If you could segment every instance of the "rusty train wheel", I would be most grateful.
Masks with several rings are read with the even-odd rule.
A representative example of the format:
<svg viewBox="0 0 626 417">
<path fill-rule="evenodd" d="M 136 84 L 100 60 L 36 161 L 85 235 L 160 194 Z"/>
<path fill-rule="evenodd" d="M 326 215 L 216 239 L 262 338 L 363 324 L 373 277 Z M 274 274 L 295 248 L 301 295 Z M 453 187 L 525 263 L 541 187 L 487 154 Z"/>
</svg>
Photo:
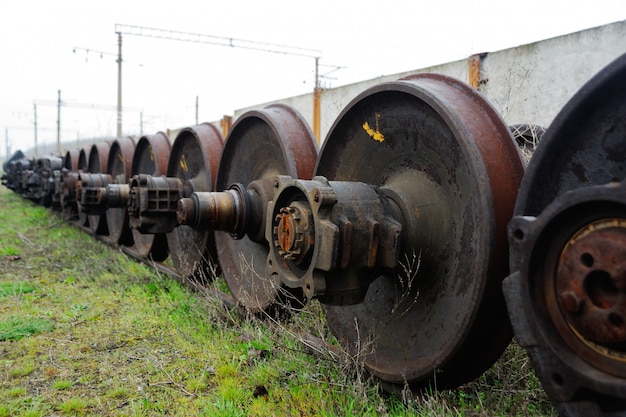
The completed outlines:
<svg viewBox="0 0 626 417">
<path fill-rule="evenodd" d="M 133 157 L 131 177 L 140 174 L 146 174 L 154 176 L 158 176 L 165 175 L 169 156 L 171 148 L 170 142 L 166 134 L 161 131 L 153 135 L 146 135 L 141 137 L 136 146 Z M 135 249 L 140 256 L 145 257 L 151 257 L 156 261 L 163 261 L 168 257 L 167 241 L 164 234 L 142 234 L 133 228 L 132 233 Z"/>
<path fill-rule="evenodd" d="M 172 147 L 168 167 L 167 176 L 181 179 L 184 183 L 184 195 L 188 197 L 193 191 L 208 192 L 214 191 L 214 183 L 223 146 L 223 139 L 220 132 L 209 123 L 183 129 L 177 136 Z M 214 232 L 209 230 L 198 231 L 188 226 L 182 225 L 167 233 L 167 239 L 170 255 L 177 270 L 183 277 L 195 277 L 203 281 L 212 279 L 211 265 L 217 260 Z"/>
<path fill-rule="evenodd" d="M 76 149 L 72 150 L 68 150 L 64 156 L 63 161 L 63 168 L 65 168 L 69 171 L 76 171 L 78 168 L 78 163 L 80 152 L 80 150 Z"/>
<path fill-rule="evenodd" d="M 78 169 L 76 172 L 82 171 L 83 172 L 88 172 L 88 157 L 89 153 L 86 149 L 81 149 L 79 155 L 78 165 Z M 89 227 L 89 221 L 85 212 L 84 214 L 78 204 L 77 205 L 78 221 L 80 226 Z M 77 197 L 74 188 L 76 184 L 77 176 L 71 179 L 75 179 L 71 182 L 72 191 L 70 193 L 70 197 L 73 193 L 74 202 Z M 67 186 L 70 186 L 69 181 Z"/>
<path fill-rule="evenodd" d="M 217 175 L 216 190 L 223 191 L 233 184 L 242 184 L 246 187 L 253 182 L 261 183 L 272 182 L 275 175 L 289 175 L 297 178 L 310 179 L 317 155 L 317 145 L 312 133 L 303 118 L 293 109 L 284 105 L 271 105 L 262 110 L 250 111 L 239 118 L 233 126 L 226 140 Z M 281 282 L 265 278 L 265 263 L 268 253 L 268 245 L 264 238 L 264 225 L 240 239 L 233 239 L 229 233 L 216 231 L 215 236 L 219 261 L 223 275 L 233 296 L 244 306 L 254 312 L 266 311 L 278 305 L 277 299 L 281 299 Z M 272 195 L 272 189 L 260 197 L 266 206 Z M 262 195 L 265 189 L 262 185 L 258 189 Z M 301 296 L 297 295 L 296 303 L 300 301 Z"/>
<path fill-rule="evenodd" d="M 110 148 L 110 144 L 106 142 L 96 142 L 91 148 L 88 156 L 86 172 L 91 173 L 107 173 L 107 164 Z M 107 235 L 108 231 L 105 217 L 97 214 L 93 214 L 87 215 L 79 209 L 79 215 L 82 224 L 88 227 L 94 234 L 101 235 Z"/>
<path fill-rule="evenodd" d="M 78 163 L 81 150 L 76 149 L 76 150 L 67 151 L 63 160 L 63 167 L 61 179 L 61 208 L 62 214 L 65 219 L 71 219 L 75 218 L 77 211 L 75 196 L 75 182 L 70 178 L 75 175 L 78 170 Z"/>
<path fill-rule="evenodd" d="M 511 246 L 511 270 L 515 271 L 504 283 L 506 299 L 517 339 L 527 350 L 534 364 L 536 372 L 554 405 L 561 414 L 574 416 L 623 414 L 626 410 L 626 290 L 624 284 L 626 263 L 626 56 L 622 55 L 585 84 L 564 107 L 547 130 L 530 162 L 522 184 L 509 230 Z"/>
<path fill-rule="evenodd" d="M 87 171 L 88 163 L 88 154 L 86 150 L 84 149 L 79 150 L 79 154 L 77 170 L 82 170 L 86 172 Z"/>
<path fill-rule="evenodd" d="M 112 184 L 127 184 L 129 181 L 135 147 L 135 142 L 132 137 L 116 139 L 112 145 L 109 154 L 107 165 L 107 172 L 111 177 Z M 109 232 L 109 238 L 114 242 L 126 246 L 131 246 L 133 243 L 132 234 L 128 224 L 128 212 L 126 208 L 121 208 L 109 207 L 106 211 L 106 219 Z"/>
<path fill-rule="evenodd" d="M 486 370 L 499 356 L 510 341 L 511 333 L 500 286 L 508 271 L 506 225 L 511 215 L 523 168 L 515 143 L 502 119 L 479 94 L 466 85 L 451 78 L 435 75 L 419 75 L 402 80 L 373 87 L 354 99 L 342 112 L 333 126 L 320 153 L 316 173 L 334 181 L 356 181 L 376 186 L 408 207 L 404 214 L 402 266 L 392 274 L 379 276 L 369 287 L 364 302 L 350 306 L 324 306 L 328 324 L 342 345 L 354 355 L 361 348 L 367 369 L 393 389 L 407 384 L 416 389 L 428 385 L 440 388 L 450 388 L 471 380 Z"/>
</svg>

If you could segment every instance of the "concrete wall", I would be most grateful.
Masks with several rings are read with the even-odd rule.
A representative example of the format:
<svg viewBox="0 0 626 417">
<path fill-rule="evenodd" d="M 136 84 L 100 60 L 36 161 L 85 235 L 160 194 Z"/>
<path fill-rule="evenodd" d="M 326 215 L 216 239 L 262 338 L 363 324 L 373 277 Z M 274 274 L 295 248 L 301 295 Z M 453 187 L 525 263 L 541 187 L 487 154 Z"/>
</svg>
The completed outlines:
<svg viewBox="0 0 626 417">
<path fill-rule="evenodd" d="M 509 124 L 524 123 L 533 123 L 547 127 L 565 104 L 580 88 L 588 80 L 609 63 L 626 52 L 626 21 L 616 23 L 489 54 L 484 58 L 482 76 L 486 83 L 479 88 Z"/>
<path fill-rule="evenodd" d="M 508 124 L 528 123 L 547 127 L 562 107 L 582 85 L 606 65 L 626 51 L 626 20 L 611 24 L 509 49 L 484 54 L 481 60 L 480 83 L 479 89 L 502 116 Z M 321 139 L 324 139 L 341 110 L 347 106 L 352 99 L 368 88 L 382 82 L 394 80 L 410 74 L 429 72 L 444 74 L 468 82 L 468 61 L 462 60 L 399 74 L 395 74 L 323 91 L 321 105 Z M 275 101 L 290 105 L 297 109 L 312 126 L 313 93 Z M 262 108 L 274 102 L 268 102 L 236 110 L 234 120 L 248 110 Z"/>
</svg>

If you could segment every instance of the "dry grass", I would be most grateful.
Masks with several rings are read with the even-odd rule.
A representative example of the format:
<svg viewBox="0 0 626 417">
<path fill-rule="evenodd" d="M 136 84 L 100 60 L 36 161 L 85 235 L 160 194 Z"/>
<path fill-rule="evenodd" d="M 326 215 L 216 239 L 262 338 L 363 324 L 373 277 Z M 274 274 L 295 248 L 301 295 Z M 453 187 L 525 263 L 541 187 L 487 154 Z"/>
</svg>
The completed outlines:
<svg viewBox="0 0 626 417">
<path fill-rule="evenodd" d="M 47 321 L 51 326 L 0 341 L 0 416 L 98 415 L 105 416 L 203 415 L 208 416 L 265 416 L 269 415 L 314 416 L 368 415 L 373 416 L 448 416 L 543 415 L 554 414 L 521 349 L 513 344 L 499 362 L 480 379 L 455 391 L 412 396 L 408 391 L 399 396 L 387 396 L 365 370 L 362 359 L 367 343 L 355 354 L 349 354 L 338 345 L 326 327 L 323 311 L 318 303 L 311 303 L 285 321 L 251 315 L 239 308 L 227 308 L 216 294 L 224 288 L 222 280 L 211 286 L 188 283 L 197 290 L 192 292 L 177 282 L 64 224 L 59 217 L 40 207 L 36 207 L 4 189 L 0 193 L 0 323 Z M 407 261 L 408 278 L 418 263 Z"/>
</svg>

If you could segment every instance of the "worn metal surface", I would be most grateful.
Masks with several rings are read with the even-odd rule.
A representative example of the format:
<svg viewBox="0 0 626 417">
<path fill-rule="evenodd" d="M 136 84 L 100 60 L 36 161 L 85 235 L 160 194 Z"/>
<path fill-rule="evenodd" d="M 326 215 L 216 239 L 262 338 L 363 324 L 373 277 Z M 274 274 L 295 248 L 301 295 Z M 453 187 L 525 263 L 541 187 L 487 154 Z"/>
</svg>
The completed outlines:
<svg viewBox="0 0 626 417">
<path fill-rule="evenodd" d="M 77 170 L 81 170 L 86 172 L 88 168 L 88 153 L 89 153 L 86 149 L 82 148 L 81 150 L 80 148 L 79 154 Z"/>
<path fill-rule="evenodd" d="M 220 131 L 211 124 L 207 123 L 184 129 L 179 133 L 173 145 L 168 165 L 167 176 L 180 179 L 183 183 L 183 197 L 188 197 L 194 192 L 213 192 L 220 158 L 224 145 L 224 141 Z M 173 229 L 166 235 L 171 258 L 176 268 L 183 277 L 201 277 L 207 280 L 211 279 L 217 262 L 217 257 L 214 234 L 212 230 L 196 230 L 190 227 L 182 225 Z"/>
<path fill-rule="evenodd" d="M 87 164 L 83 171 L 87 173 L 92 173 L 96 174 L 101 173 L 106 173 L 107 168 L 107 164 L 110 148 L 110 144 L 107 142 L 97 142 L 91 147 L 86 160 Z M 105 217 L 98 214 L 86 214 L 81 208 L 80 204 L 78 204 L 78 214 L 80 224 L 89 228 L 94 233 L 100 235 L 108 235 L 108 229 Z M 77 189 L 76 193 L 80 194 L 80 190 L 78 188 L 83 185 L 77 181 L 76 184 Z M 81 156 L 79 153 L 79 167 L 81 164 Z M 77 200 L 79 198 L 77 194 Z"/>
<path fill-rule="evenodd" d="M 530 162 L 520 190 L 509 232 L 511 268 L 514 272 L 504 283 L 507 304 L 517 339 L 527 349 L 543 386 L 560 413 L 573 416 L 594 415 L 616 415 L 626 413 L 626 329 L 624 325 L 625 312 L 626 250 L 624 234 L 626 221 L 626 86 L 626 55 L 623 55 L 592 78 L 565 106 L 548 129 Z"/>
<path fill-rule="evenodd" d="M 511 216 L 523 168 L 516 145 L 506 125 L 480 94 L 461 82 L 440 75 L 419 75 L 410 78 L 376 86 L 364 92 L 345 108 L 333 126 L 320 153 L 316 173 L 334 181 L 360 181 L 377 187 L 401 208 L 402 226 L 400 265 L 392 271 L 384 270 L 371 284 L 363 302 L 355 306 L 325 307 L 328 324 L 342 345 L 352 354 L 365 345 L 365 366 L 377 377 L 391 385 L 452 387 L 477 377 L 497 359 L 509 342 L 511 335 L 500 285 L 508 270 L 506 225 Z"/>
<path fill-rule="evenodd" d="M 76 198 L 76 182 L 78 179 L 79 171 L 68 171 L 65 167 L 62 171 L 62 177 L 61 181 L 62 189 L 61 202 L 63 213 L 65 218 L 72 220 L 78 216 L 78 210 Z"/>
<path fill-rule="evenodd" d="M 73 171 L 78 170 L 78 163 L 79 159 L 80 151 L 79 149 L 75 149 L 71 150 L 68 150 L 65 154 L 63 158 L 63 168 L 65 168 L 69 170 L 69 171 Z"/>
<path fill-rule="evenodd" d="M 145 174 L 140 174 L 132 177 L 129 184 L 130 189 L 128 203 L 129 224 L 132 230 L 136 230 L 143 234 L 168 233 L 178 225 L 176 214 L 178 200 L 183 197 L 183 183 L 179 178 L 162 176 L 152 176 Z"/>
<path fill-rule="evenodd" d="M 114 184 L 123 185 L 129 182 L 135 148 L 135 139 L 130 137 L 116 139 L 110 148 L 107 164 L 107 173 L 111 178 L 110 184 Z M 109 232 L 109 236 L 112 241 L 125 246 L 129 246 L 133 244 L 132 234 L 128 225 L 128 212 L 126 207 L 108 207 L 106 211 L 106 219 Z"/>
<path fill-rule="evenodd" d="M 23 180 L 23 172 L 32 171 L 34 160 L 25 158 L 19 158 L 15 160 L 8 161 L 6 165 L 7 167 L 2 180 L 3 184 L 8 188 L 20 194 L 25 193 L 25 184 Z"/>
<path fill-rule="evenodd" d="M 266 275 L 278 275 L 283 283 L 290 288 L 300 288 L 307 298 L 317 298 L 323 303 L 333 305 L 348 305 L 362 303 L 371 282 L 386 270 L 390 275 L 398 264 L 402 223 L 401 209 L 377 187 L 360 182 L 330 181 L 323 177 L 316 177 L 312 180 L 300 180 L 278 175 L 275 185 L 276 192 L 268 210 L 266 237 L 270 245 Z"/>
<path fill-rule="evenodd" d="M 6 159 L 3 163 L 2 169 L 5 174 L 9 172 L 9 163 L 13 161 L 16 161 L 21 159 L 25 159 L 25 155 L 24 154 L 21 150 L 16 150 L 9 158 L 8 155 Z"/>
<path fill-rule="evenodd" d="M 79 152 L 78 148 L 73 150 L 68 150 L 64 155 L 62 159 L 62 167 L 59 175 L 55 180 L 55 191 L 53 204 L 59 207 L 64 217 L 71 218 L 73 215 L 64 202 L 65 189 L 63 185 L 63 180 L 64 172 L 69 172 L 76 168 L 78 164 Z"/>
<path fill-rule="evenodd" d="M 75 219 L 78 213 L 76 198 L 75 194 L 76 182 L 78 178 L 79 168 L 79 163 L 82 154 L 84 166 L 80 170 L 86 168 L 86 155 L 83 149 L 77 149 L 75 150 L 66 151 L 63 161 L 63 167 L 61 171 L 61 191 L 60 200 L 61 208 L 64 218 L 71 220 Z"/>
<path fill-rule="evenodd" d="M 76 181 L 78 177 L 78 158 L 81 151 L 77 150 L 72 154 L 69 150 L 64 157 L 63 166 L 61 173 L 61 208 L 64 218 L 70 220 L 74 220 L 78 213 L 77 205 L 76 204 L 75 191 Z"/>
<path fill-rule="evenodd" d="M 25 156 L 21 150 L 15 152 L 3 162 L 3 174 L 1 178 L 2 185 L 14 191 L 16 191 L 20 186 L 19 176 L 17 173 L 18 161 L 26 160 Z"/>
<path fill-rule="evenodd" d="M 132 161 L 131 176 L 142 174 L 157 176 L 165 175 L 167 167 L 167 163 L 171 148 L 170 142 L 166 134 L 161 131 L 153 135 L 146 135 L 140 138 L 136 146 Z M 139 255 L 145 257 L 151 257 L 157 261 L 162 261 L 167 258 L 168 253 L 166 236 L 162 233 L 156 234 L 142 234 L 136 230 L 132 230 L 132 234 L 135 248 Z"/>
<path fill-rule="evenodd" d="M 110 175 L 103 173 L 89 173 L 79 172 L 76 187 L 76 194 L 79 211 L 91 218 L 91 216 L 98 216 L 103 215 L 106 209 L 105 202 L 101 200 L 98 190 L 108 185 L 111 179 Z M 108 233 L 102 233 L 109 229 L 93 230 L 92 231 L 99 235 L 105 235 Z"/>
<path fill-rule="evenodd" d="M 55 189 L 55 180 L 60 178 L 62 163 L 62 158 L 54 155 L 48 155 L 36 158 L 33 165 L 33 173 L 29 177 L 26 183 L 28 188 L 27 197 L 33 201 L 46 207 L 50 207 L 53 201 Z"/>
<path fill-rule="evenodd" d="M 277 300 L 290 297 L 289 291 L 283 291 L 278 279 L 265 276 L 265 263 L 268 253 L 268 245 L 265 239 L 265 211 L 273 193 L 274 175 L 287 175 L 297 178 L 310 179 L 317 156 L 317 145 L 312 133 L 300 114 L 288 106 L 280 105 L 273 105 L 261 110 L 251 111 L 241 116 L 233 126 L 226 140 L 217 175 L 216 191 L 223 191 L 235 184 L 243 184 L 253 202 L 247 217 L 246 235 L 239 239 L 233 239 L 228 231 L 215 232 L 218 259 L 225 279 L 233 296 L 243 305 L 253 311 L 259 312 L 273 308 Z"/>
<path fill-rule="evenodd" d="M 556 267 L 553 285 L 555 302 L 550 308 L 558 308 L 563 315 L 563 319 L 572 330 L 583 338 L 595 344 L 623 352 L 626 344 L 626 218 L 606 218 L 598 222 L 588 224 L 569 239 L 562 251 Z M 622 377 L 626 376 L 625 370 L 610 363 L 607 372 L 619 372 Z"/>
</svg>

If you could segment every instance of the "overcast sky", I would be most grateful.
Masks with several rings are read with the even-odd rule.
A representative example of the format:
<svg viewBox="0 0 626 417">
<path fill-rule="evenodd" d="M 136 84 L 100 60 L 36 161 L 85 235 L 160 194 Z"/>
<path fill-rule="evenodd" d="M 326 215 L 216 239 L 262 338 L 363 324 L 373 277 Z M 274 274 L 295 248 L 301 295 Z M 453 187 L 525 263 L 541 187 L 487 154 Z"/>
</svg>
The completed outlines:
<svg viewBox="0 0 626 417">
<path fill-rule="evenodd" d="M 172 30 L 320 50 L 321 74 L 333 71 L 323 82 L 324 86 L 331 87 L 465 58 L 475 53 L 496 51 L 626 19 L 626 0 L 541 0 L 507 1 L 500 0 L 358 1 L 323 0 L 309 1 L 142 1 L 0 0 L 0 155 L 4 156 L 6 131 L 13 150 L 31 148 L 34 143 L 34 103 L 37 103 L 38 143 L 56 143 L 57 91 L 61 89 L 61 140 L 116 135 L 117 49 L 116 23 Z M 123 39 L 123 75 L 124 135 L 138 135 L 142 119 L 144 134 L 195 124 L 195 101 L 199 97 L 199 121 L 215 121 L 237 109 L 277 99 L 311 92 L 314 85 L 314 58 L 275 54 L 243 49 L 125 35 Z M 99 108 L 80 108 L 77 104 L 94 105 Z"/>
</svg>

